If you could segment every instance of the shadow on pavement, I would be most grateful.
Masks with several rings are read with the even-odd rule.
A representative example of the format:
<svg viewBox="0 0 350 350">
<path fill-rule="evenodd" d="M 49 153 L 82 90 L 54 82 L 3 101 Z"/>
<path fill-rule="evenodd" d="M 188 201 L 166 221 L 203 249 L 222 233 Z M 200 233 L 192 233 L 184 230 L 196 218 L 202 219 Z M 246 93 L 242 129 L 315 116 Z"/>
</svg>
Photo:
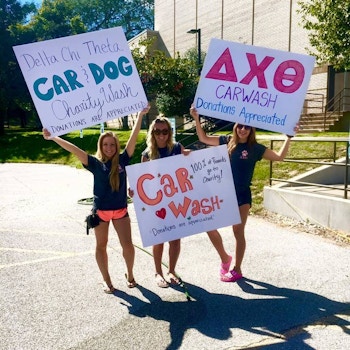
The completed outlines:
<svg viewBox="0 0 350 350">
<path fill-rule="evenodd" d="M 285 288 L 280 288 L 264 282 L 248 279 L 242 279 L 237 284 L 246 293 L 256 295 L 254 299 L 249 298 L 245 299 L 231 295 L 210 293 L 203 288 L 190 284 L 185 284 L 193 300 L 187 302 L 185 294 L 179 293 L 175 299 L 169 300 L 163 300 L 155 293 L 141 286 L 137 287 L 147 301 L 118 290 L 115 294 L 116 299 L 123 299 L 118 303 L 127 307 L 131 317 L 119 324 L 114 324 L 107 334 L 101 335 L 104 339 L 108 336 L 110 345 L 119 343 L 119 348 L 128 349 L 146 349 L 150 348 L 171 350 L 180 348 L 186 333 L 189 329 L 194 329 L 207 337 L 219 340 L 226 340 L 232 337 L 232 329 L 238 329 L 272 338 L 282 339 L 283 343 L 265 346 L 264 349 L 313 349 L 304 342 L 310 337 L 305 328 L 316 321 L 324 318 L 342 328 L 344 332 L 349 333 L 349 322 L 335 316 L 349 309 L 349 304 L 332 301 L 317 294 L 300 290 Z M 74 349 L 96 348 L 98 344 L 98 338 L 89 339 L 89 343 Z M 129 339 L 131 333 L 134 339 Z M 293 344 L 288 343 L 293 338 Z"/>
</svg>

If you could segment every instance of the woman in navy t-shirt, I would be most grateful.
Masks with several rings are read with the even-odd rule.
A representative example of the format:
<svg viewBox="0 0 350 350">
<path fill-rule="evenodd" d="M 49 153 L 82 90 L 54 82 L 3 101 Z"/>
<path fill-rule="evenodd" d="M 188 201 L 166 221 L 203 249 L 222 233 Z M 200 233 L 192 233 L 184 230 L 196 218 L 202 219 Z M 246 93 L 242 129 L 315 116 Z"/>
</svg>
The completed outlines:
<svg viewBox="0 0 350 350">
<path fill-rule="evenodd" d="M 117 233 L 123 252 L 123 256 L 126 264 L 127 272 L 125 275 L 128 288 L 132 288 L 137 285 L 134 278 L 133 269 L 135 253 L 131 235 L 131 225 L 127 210 L 127 192 L 125 168 L 129 163 L 130 159 L 134 153 L 137 137 L 141 127 L 142 118 L 149 110 L 149 105 L 138 113 L 137 120 L 132 130 L 124 151 L 120 152 L 119 140 L 115 134 L 111 132 L 106 132 L 100 135 L 97 146 L 98 148 L 95 156 L 90 155 L 73 144 L 59 137 L 53 137 L 52 140 L 69 152 L 77 156 L 85 168 L 93 173 L 94 179 L 93 192 L 94 196 L 93 201 L 93 208 L 97 211 L 100 221 L 99 225 L 94 228 L 96 240 L 96 250 L 95 257 L 103 278 L 104 291 L 112 294 L 115 290 L 111 280 L 108 268 L 108 257 L 107 253 L 108 233 L 109 224 L 111 220 Z M 51 135 L 47 129 L 43 129 L 43 135 L 45 139 L 50 139 Z"/>
<path fill-rule="evenodd" d="M 221 264 L 220 277 L 222 282 L 234 282 L 243 277 L 241 267 L 246 247 L 245 234 L 245 227 L 252 201 L 251 191 L 250 187 L 255 167 L 257 161 L 264 159 L 271 161 L 282 161 L 287 154 L 289 148 L 291 136 L 287 136 L 286 140 L 278 152 L 270 149 L 261 144 L 257 143 L 255 131 L 253 127 L 236 123 L 233 128 L 232 135 L 226 136 L 210 136 L 205 133 L 201 126 L 198 113 L 192 105 L 190 112 L 196 123 L 196 129 L 199 140 L 209 146 L 227 145 L 235 187 L 241 220 L 241 224 L 233 225 L 233 231 L 236 241 L 236 251 L 234 268 L 230 270 L 230 261 L 226 264 Z M 294 130 L 298 131 L 298 124 Z"/>
</svg>

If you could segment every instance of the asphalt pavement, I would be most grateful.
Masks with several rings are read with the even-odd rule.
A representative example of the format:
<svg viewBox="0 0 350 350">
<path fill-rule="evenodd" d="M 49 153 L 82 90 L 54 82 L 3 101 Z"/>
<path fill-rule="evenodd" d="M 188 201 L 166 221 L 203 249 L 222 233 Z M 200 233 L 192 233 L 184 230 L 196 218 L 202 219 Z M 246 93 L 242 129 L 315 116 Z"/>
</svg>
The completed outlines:
<svg viewBox="0 0 350 350">
<path fill-rule="evenodd" d="M 102 290 L 100 273 L 94 258 L 95 238 L 93 232 L 86 236 L 84 220 L 90 209 L 89 205 L 80 204 L 82 199 L 92 197 L 92 175 L 86 170 L 51 164 L 0 164 L 0 312 L 0 350 L 21 349 L 25 350 L 146 349 L 226 349 L 321 349 L 350 349 L 350 248 L 318 236 L 279 226 L 251 216 L 246 227 L 247 249 L 243 267 L 244 278 L 236 283 L 219 282 L 218 272 L 220 261 L 206 234 L 202 233 L 182 239 L 182 249 L 177 269 L 185 285 L 162 289 L 155 285 L 151 248 L 143 248 L 133 205 L 129 206 L 136 252 L 135 278 L 139 286 L 133 289 L 127 288 L 124 275 L 125 267 L 117 237 L 111 228 L 108 247 L 111 276 L 117 291 L 114 295 L 106 295 Z M 234 242 L 231 227 L 220 228 L 227 250 L 234 254 Z M 164 264 L 168 258 L 164 253 Z"/>
</svg>

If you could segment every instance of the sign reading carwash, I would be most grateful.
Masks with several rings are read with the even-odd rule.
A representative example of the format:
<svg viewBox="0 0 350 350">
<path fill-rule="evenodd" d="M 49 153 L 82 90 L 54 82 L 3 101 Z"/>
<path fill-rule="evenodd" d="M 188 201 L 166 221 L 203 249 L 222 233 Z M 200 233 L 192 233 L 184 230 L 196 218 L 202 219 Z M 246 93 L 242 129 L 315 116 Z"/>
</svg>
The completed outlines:
<svg viewBox="0 0 350 350">
<path fill-rule="evenodd" d="M 242 44 L 216 39 L 212 39 L 209 46 L 208 53 L 206 57 L 194 101 L 194 105 L 201 115 L 209 116 L 229 121 L 233 121 L 267 130 L 282 132 L 294 136 L 294 128 L 300 116 L 315 61 L 313 56 L 298 54 Z"/>
<path fill-rule="evenodd" d="M 118 27 L 109 29 L 23 45 L 17 46 L 13 48 L 43 126 L 49 130 L 52 136 L 59 135 L 138 112 L 147 106 L 148 102 L 122 28 Z"/>
<path fill-rule="evenodd" d="M 127 173 L 130 186 L 134 193 L 133 200 L 143 246 L 150 246 L 218 228 L 240 223 L 240 217 L 226 144 L 225 145 L 192 152 L 188 155 L 178 155 L 127 166 Z"/>
</svg>

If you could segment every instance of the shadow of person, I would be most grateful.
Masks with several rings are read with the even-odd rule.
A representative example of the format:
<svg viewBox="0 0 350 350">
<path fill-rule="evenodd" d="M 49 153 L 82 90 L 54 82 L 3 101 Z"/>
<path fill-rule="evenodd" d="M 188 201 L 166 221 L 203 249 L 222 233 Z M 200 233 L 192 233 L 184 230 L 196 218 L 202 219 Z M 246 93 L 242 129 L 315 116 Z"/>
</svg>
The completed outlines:
<svg viewBox="0 0 350 350">
<path fill-rule="evenodd" d="M 118 344 L 118 349 L 164 349 L 171 350 L 192 344 L 195 338 L 196 349 L 211 348 L 217 347 L 219 339 L 221 347 L 246 346 L 246 341 L 257 340 L 256 336 L 275 338 L 280 341 L 279 347 L 274 345 L 267 345 L 273 349 L 290 349 L 289 345 L 293 344 L 292 348 L 303 349 L 312 349 L 305 341 L 311 336 L 305 328 L 303 332 L 289 335 L 293 342 L 289 343 L 288 330 L 313 323 L 320 318 L 341 313 L 349 308 L 348 304 L 330 300 L 322 296 L 310 292 L 285 288 L 280 288 L 263 282 L 243 279 L 231 286 L 238 286 L 247 294 L 246 298 L 225 294 L 212 293 L 201 287 L 187 283 L 186 287 L 193 301 L 187 301 L 184 290 L 170 291 L 161 297 L 150 290 L 139 285 L 137 288 L 142 295 L 130 294 L 118 290 L 115 295 L 128 310 L 130 317 L 124 318 L 110 328 L 108 334 L 100 335 L 111 344 Z M 343 320 L 344 331 L 349 332 L 346 328 L 349 323 Z M 94 339 L 96 347 L 100 343 L 98 336 Z M 89 346 L 94 349 L 94 345 L 90 340 Z M 189 333 L 192 328 L 197 333 Z M 255 334 L 255 338 L 246 334 Z"/>
<path fill-rule="evenodd" d="M 148 289 L 140 285 L 137 287 L 148 302 L 134 296 L 118 290 L 115 294 L 116 297 L 123 299 L 122 305 L 127 307 L 130 315 L 146 319 L 142 323 L 137 325 L 142 337 L 142 342 L 135 344 L 135 336 L 133 340 L 134 348 L 145 348 L 145 343 L 150 343 L 154 342 L 154 338 L 159 338 L 159 348 L 164 349 L 178 349 L 181 345 L 185 332 L 191 328 L 196 328 L 197 324 L 207 317 L 206 305 L 200 298 L 196 299 L 192 298 L 189 302 L 183 288 L 175 287 L 178 293 L 169 293 L 169 297 L 163 299 Z M 229 329 L 225 332 L 221 332 L 219 336 L 225 339 L 229 338 L 230 334 Z M 133 322 L 133 328 L 135 328 L 135 319 Z M 206 291 L 201 295 L 206 295 Z"/>
<path fill-rule="evenodd" d="M 320 323 L 327 318 L 326 324 L 336 325 L 342 329 L 345 333 L 350 334 L 349 328 L 350 323 L 344 319 L 335 315 L 341 314 L 348 315 L 349 311 L 349 304 L 332 300 L 318 294 L 312 292 L 294 289 L 279 287 L 263 282 L 255 280 L 243 278 L 237 282 L 238 286 L 246 293 L 256 295 L 257 299 L 250 299 L 246 301 L 255 309 L 248 313 L 245 311 L 244 316 L 248 316 L 254 327 L 250 331 L 262 333 L 257 329 L 260 327 L 273 333 L 285 333 L 286 341 L 295 333 L 285 331 L 297 327 L 302 327 L 305 334 L 307 326 L 316 322 Z M 305 335 L 300 338 L 306 339 L 309 337 Z M 304 347 L 299 347 L 302 349 L 306 348 L 304 343 Z M 262 334 L 267 332 L 263 330 Z"/>
</svg>

